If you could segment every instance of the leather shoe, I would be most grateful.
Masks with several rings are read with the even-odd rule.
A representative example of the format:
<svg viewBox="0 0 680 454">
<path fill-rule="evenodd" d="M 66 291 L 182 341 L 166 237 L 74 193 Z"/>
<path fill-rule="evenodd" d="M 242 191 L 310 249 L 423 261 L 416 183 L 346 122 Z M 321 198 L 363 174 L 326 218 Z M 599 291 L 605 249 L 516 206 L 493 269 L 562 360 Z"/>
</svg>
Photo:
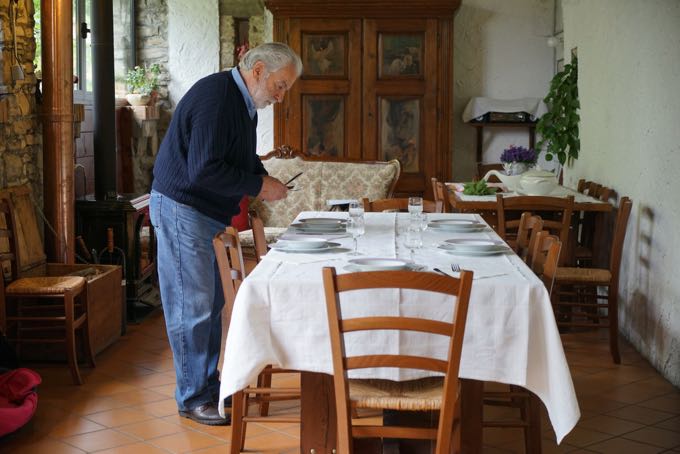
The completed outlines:
<svg viewBox="0 0 680 454">
<path fill-rule="evenodd" d="M 190 410 L 179 411 L 179 415 L 190 419 L 198 423 L 212 426 L 223 425 L 230 425 L 230 415 L 226 414 L 226 418 L 221 417 L 215 403 L 207 403 Z"/>
</svg>

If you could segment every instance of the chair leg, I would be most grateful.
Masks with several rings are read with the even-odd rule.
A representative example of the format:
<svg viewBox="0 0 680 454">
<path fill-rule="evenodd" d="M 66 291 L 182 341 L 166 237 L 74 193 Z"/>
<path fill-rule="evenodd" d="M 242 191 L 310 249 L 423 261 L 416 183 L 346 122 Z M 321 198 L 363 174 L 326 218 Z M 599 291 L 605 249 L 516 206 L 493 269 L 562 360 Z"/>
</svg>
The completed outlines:
<svg viewBox="0 0 680 454">
<path fill-rule="evenodd" d="M 96 366 L 94 353 L 91 342 L 92 337 L 90 333 L 90 329 L 89 316 L 87 316 L 82 326 L 82 340 L 85 353 L 88 359 L 89 364 L 94 368 Z"/>
<path fill-rule="evenodd" d="M 79 370 L 75 339 L 74 318 L 74 308 L 73 293 L 66 293 L 64 296 L 65 322 L 65 346 L 69 365 L 74 383 L 80 386 L 83 382 Z"/>
<path fill-rule="evenodd" d="M 612 358 L 615 364 L 620 364 L 621 360 L 619 351 L 618 334 L 618 289 L 610 287 L 608 294 L 608 307 L 609 331 L 610 350 Z"/>
<path fill-rule="evenodd" d="M 268 372 L 271 368 L 271 366 L 267 366 L 260 374 L 258 378 L 258 386 L 264 388 L 271 388 L 272 374 Z M 260 397 L 265 400 L 261 400 L 259 406 L 259 414 L 263 417 L 268 416 L 269 403 L 266 399 L 270 396 L 267 394 L 262 394 Z"/>
<path fill-rule="evenodd" d="M 541 431 L 541 416 L 540 405 L 538 397 L 529 391 L 528 401 L 525 410 L 527 414 L 528 427 L 525 428 L 525 449 L 527 454 L 541 454 L 542 450 Z"/>
<path fill-rule="evenodd" d="M 244 449 L 245 435 L 245 425 L 243 421 L 243 417 L 245 413 L 244 402 L 244 391 L 238 391 L 232 395 L 231 430 L 232 428 L 231 441 L 231 446 L 230 450 L 231 454 L 238 454 Z"/>
</svg>

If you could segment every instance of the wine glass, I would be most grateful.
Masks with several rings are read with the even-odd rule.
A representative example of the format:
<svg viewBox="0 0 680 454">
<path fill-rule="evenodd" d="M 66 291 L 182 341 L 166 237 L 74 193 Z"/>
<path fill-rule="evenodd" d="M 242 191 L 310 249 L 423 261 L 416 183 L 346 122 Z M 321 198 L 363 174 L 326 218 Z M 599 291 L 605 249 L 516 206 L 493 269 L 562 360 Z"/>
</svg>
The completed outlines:
<svg viewBox="0 0 680 454">
<path fill-rule="evenodd" d="M 358 242 L 358 237 L 365 233 L 365 222 L 363 205 L 357 201 L 352 201 L 349 205 L 349 218 L 346 229 L 347 233 L 352 234 L 354 245 L 353 251 L 348 255 L 361 255 L 357 250 Z"/>
<path fill-rule="evenodd" d="M 404 242 L 404 246 L 410 250 L 410 262 L 415 263 L 414 257 L 415 249 L 421 248 L 423 246 L 422 231 L 421 227 L 419 223 L 410 223 L 408 227 L 406 232 L 406 236 Z"/>
<path fill-rule="evenodd" d="M 408 202 L 408 211 L 412 217 L 415 215 L 420 215 L 423 211 L 423 201 L 422 197 L 416 197 L 409 197 Z"/>
</svg>

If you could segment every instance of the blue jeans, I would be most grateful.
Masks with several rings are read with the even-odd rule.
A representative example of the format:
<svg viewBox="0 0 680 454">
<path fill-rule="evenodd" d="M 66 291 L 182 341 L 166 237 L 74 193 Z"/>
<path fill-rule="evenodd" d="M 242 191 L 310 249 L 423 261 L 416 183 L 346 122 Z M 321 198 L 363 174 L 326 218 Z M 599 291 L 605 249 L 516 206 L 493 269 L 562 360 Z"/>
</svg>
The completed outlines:
<svg viewBox="0 0 680 454">
<path fill-rule="evenodd" d="M 215 402 L 214 396 L 219 396 L 219 380 L 217 367 L 221 346 L 221 312 L 225 303 L 212 243 L 213 236 L 219 231 L 224 230 L 225 225 L 202 214 L 193 208 L 175 201 L 157 192 L 151 191 L 150 214 L 157 241 L 157 266 L 161 297 L 168 337 L 172 348 L 176 378 L 175 398 L 180 411 L 190 410 L 206 403 Z"/>
</svg>

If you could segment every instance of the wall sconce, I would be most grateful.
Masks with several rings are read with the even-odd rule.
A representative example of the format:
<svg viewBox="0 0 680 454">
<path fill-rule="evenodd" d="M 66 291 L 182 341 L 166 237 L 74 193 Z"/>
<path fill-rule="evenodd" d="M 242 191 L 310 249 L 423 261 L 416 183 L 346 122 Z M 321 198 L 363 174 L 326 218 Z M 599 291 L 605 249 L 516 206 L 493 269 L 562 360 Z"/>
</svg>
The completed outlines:
<svg viewBox="0 0 680 454">
<path fill-rule="evenodd" d="M 559 45 L 563 43 L 563 38 L 561 37 L 552 36 L 547 38 L 547 43 L 546 41 L 547 46 L 551 48 L 555 48 L 559 46 Z"/>
</svg>

